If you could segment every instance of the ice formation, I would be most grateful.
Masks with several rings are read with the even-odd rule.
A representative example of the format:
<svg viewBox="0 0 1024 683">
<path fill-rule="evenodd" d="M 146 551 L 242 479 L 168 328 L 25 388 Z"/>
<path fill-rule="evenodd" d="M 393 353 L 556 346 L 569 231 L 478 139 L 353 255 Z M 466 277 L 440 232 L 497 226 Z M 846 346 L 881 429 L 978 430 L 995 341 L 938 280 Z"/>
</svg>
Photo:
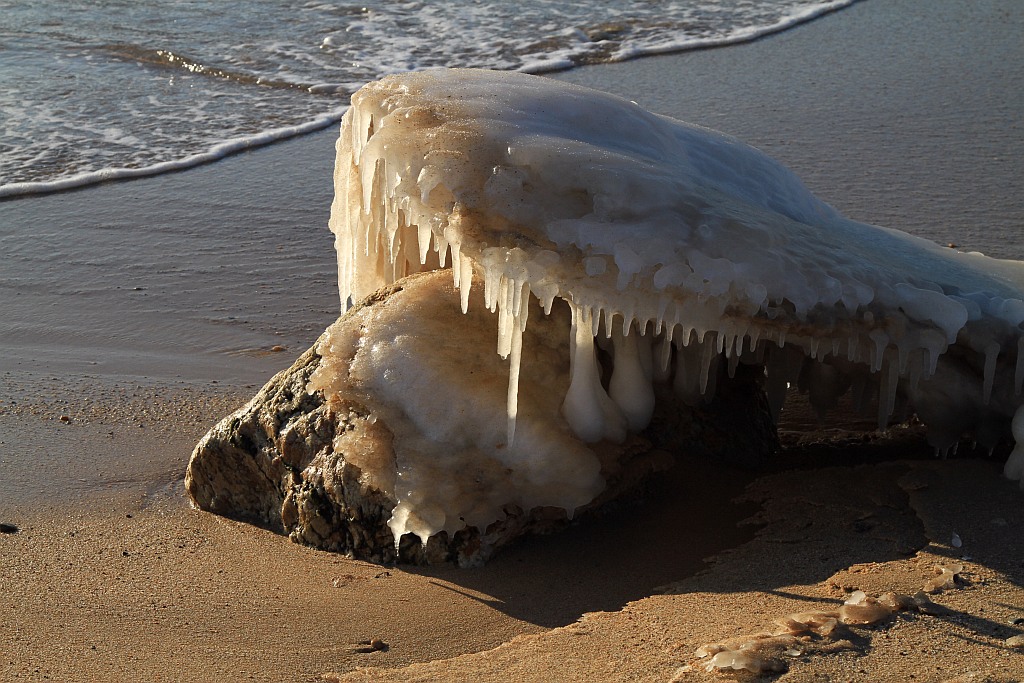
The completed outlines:
<svg viewBox="0 0 1024 683">
<path fill-rule="evenodd" d="M 692 405 L 711 399 L 719 373 L 733 372 L 738 363 L 764 365 L 770 404 L 778 412 L 791 385 L 801 388 L 822 415 L 847 391 L 861 408 L 875 410 L 880 424 L 914 411 L 926 425 L 936 450 L 951 450 L 965 433 L 984 446 L 995 445 L 1024 401 L 1024 263 L 958 252 L 901 232 L 850 221 L 809 193 L 792 173 L 767 156 L 729 136 L 651 113 L 621 98 L 545 78 L 510 72 L 440 70 L 387 77 L 355 93 L 338 141 L 331 226 L 336 238 L 342 307 L 415 271 L 449 267 L 465 311 L 474 280 L 482 285 L 484 306 L 497 316 L 497 353 L 510 361 L 505 422 L 510 445 L 520 430 L 518 377 L 522 365 L 534 362 L 521 353 L 532 297 L 546 313 L 557 298 L 569 303 L 571 374 L 560 413 L 582 441 L 620 440 L 650 420 L 653 382 L 670 381 L 681 399 Z M 595 359 L 596 347 L 613 356 L 612 376 L 602 378 Z M 1024 456 L 1015 451 L 1006 475 L 1022 480 Z M 454 323 L 450 343 L 462 346 L 459 324 Z M 421 400 L 407 391 L 402 401 Z"/>
<path fill-rule="evenodd" d="M 424 544 L 432 534 L 445 530 L 451 535 L 469 525 L 484 531 L 490 523 L 503 518 L 505 506 L 562 508 L 570 513 L 592 501 L 605 488 L 599 451 L 575 438 L 559 415 L 559 406 L 569 387 L 566 330 L 569 326 L 567 306 L 559 306 L 547 317 L 532 303 L 538 318 L 522 337 L 530 359 L 517 383 L 524 407 L 515 443 L 507 444 L 506 417 L 508 369 L 493 351 L 493 328 L 479 292 L 473 292 L 474 308 L 464 315 L 449 275 L 439 272 L 406 279 L 401 292 L 343 318 L 329 328 L 319 348 L 322 366 L 312 375 L 309 388 L 323 390 L 340 408 L 354 403 L 371 412 L 375 422 L 342 432 L 336 437 L 335 448 L 361 470 L 366 483 L 396 500 L 389 524 L 397 543 L 405 533 L 414 533 Z M 456 335 L 460 343 L 444 343 Z"/>
<path fill-rule="evenodd" d="M 963 564 L 955 563 L 950 565 L 937 568 L 939 573 L 926 582 L 923 590 L 927 593 L 938 593 L 948 589 L 952 589 L 958 587 L 958 582 L 960 575 L 964 568 Z"/>
<path fill-rule="evenodd" d="M 890 592 L 874 597 L 856 589 L 837 610 L 794 613 L 774 620 L 775 628 L 753 634 L 736 636 L 720 642 L 703 645 L 694 652 L 695 658 L 708 660 L 703 665 L 707 672 L 737 670 L 744 670 L 757 674 L 787 671 L 789 660 L 799 657 L 806 659 L 809 654 L 822 654 L 855 647 L 849 639 L 851 632 L 848 626 L 871 627 L 884 623 L 900 612 L 917 612 L 928 615 L 941 614 L 943 609 L 932 603 L 922 591 L 913 596 Z"/>
</svg>

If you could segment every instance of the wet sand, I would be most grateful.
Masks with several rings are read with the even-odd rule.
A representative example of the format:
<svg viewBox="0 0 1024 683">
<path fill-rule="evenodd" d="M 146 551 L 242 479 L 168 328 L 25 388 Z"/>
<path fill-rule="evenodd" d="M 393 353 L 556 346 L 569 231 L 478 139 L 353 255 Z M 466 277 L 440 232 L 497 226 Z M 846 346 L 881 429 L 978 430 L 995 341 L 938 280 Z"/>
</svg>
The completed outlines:
<svg viewBox="0 0 1024 683">
<path fill-rule="evenodd" d="M 905 613 L 881 625 L 852 629 L 842 645 L 814 643 L 787 657 L 788 671 L 766 681 L 1008 681 L 1024 679 L 1024 652 L 1005 645 L 1024 620 L 1024 492 L 1001 478 L 998 459 L 924 460 L 921 443 L 894 431 L 884 453 L 858 435 L 817 429 L 790 440 L 803 446 L 760 475 L 689 460 L 632 499 L 558 535 L 525 540 L 479 570 L 384 568 L 297 546 L 280 536 L 188 509 L 180 483 L 191 447 L 207 429 L 307 347 L 337 311 L 331 235 L 326 231 L 334 134 L 326 131 L 179 174 L 0 204 L 0 244 L 9 256 L 0 279 L 3 345 L 0 378 L 0 520 L 21 530 L 0 536 L 0 679 L 81 681 L 551 680 L 712 680 L 694 653 L 701 645 L 773 628 L 773 619 L 795 611 L 836 607 L 854 590 L 914 592 L 952 559 L 964 564 L 959 585 L 932 597 L 945 614 Z M 630 97 L 657 111 L 724 130 L 761 147 L 793 168 L 814 191 L 849 215 L 1006 257 L 1024 258 L 1021 246 L 1024 68 L 1019 42 L 1024 19 L 1014 2 L 885 2 L 871 0 L 784 34 L 743 46 L 599 66 L 556 75 Z"/>
</svg>

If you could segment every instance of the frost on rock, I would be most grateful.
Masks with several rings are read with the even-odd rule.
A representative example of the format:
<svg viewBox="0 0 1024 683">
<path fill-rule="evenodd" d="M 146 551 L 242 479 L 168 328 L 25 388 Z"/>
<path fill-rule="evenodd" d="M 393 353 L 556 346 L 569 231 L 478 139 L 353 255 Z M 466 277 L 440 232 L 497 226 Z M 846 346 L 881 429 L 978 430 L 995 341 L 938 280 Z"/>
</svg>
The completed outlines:
<svg viewBox="0 0 1024 683">
<path fill-rule="evenodd" d="M 509 446 L 532 437 L 518 374 L 538 359 L 522 356 L 522 339 L 530 320 L 551 311 L 555 298 L 568 302 L 569 385 L 559 399 L 561 417 L 582 442 L 618 441 L 650 420 L 654 382 L 670 382 L 680 399 L 693 406 L 709 401 L 721 368 L 732 374 L 739 363 L 762 366 L 773 411 L 781 410 L 787 388 L 798 383 L 821 414 L 849 391 L 857 404 L 876 413 L 880 425 L 914 411 L 929 428 L 929 440 L 940 453 L 951 449 L 965 433 L 988 447 L 1007 434 L 1024 385 L 1024 264 L 950 250 L 901 232 L 850 221 L 810 194 L 793 174 L 767 156 L 729 136 L 643 111 L 638 105 L 593 90 L 519 73 L 464 70 L 440 70 L 387 77 L 355 93 L 338 141 L 331 229 L 335 233 L 342 307 L 413 272 L 448 267 L 465 312 L 472 287 L 483 287 L 483 306 L 494 314 L 498 335 L 486 342 L 510 366 L 502 424 Z M 412 411 L 429 411 L 430 394 L 418 373 L 419 355 L 437 351 L 411 349 L 376 359 L 378 371 L 394 378 L 395 399 Z M 423 535 L 448 526 L 447 515 L 412 503 L 396 510 L 392 528 Z M 446 438 L 447 410 L 423 419 L 421 439 Z M 451 345 L 475 354 L 486 340 L 464 339 L 459 321 L 450 321 Z M 614 370 L 603 382 L 594 361 L 597 347 L 612 355 Z M 1022 480 L 1024 457 L 1015 450 L 1006 475 Z M 563 467 L 564 460 L 545 456 L 538 469 Z M 460 372 L 457 360 L 446 373 L 451 379 Z"/>
</svg>

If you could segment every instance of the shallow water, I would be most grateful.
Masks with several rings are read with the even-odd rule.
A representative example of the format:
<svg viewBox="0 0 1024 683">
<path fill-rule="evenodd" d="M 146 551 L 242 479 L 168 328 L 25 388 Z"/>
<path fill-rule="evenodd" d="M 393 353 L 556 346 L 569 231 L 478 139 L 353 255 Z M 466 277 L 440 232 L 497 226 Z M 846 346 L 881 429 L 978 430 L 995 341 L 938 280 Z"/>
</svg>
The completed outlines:
<svg viewBox="0 0 1024 683">
<path fill-rule="evenodd" d="M 334 132 L 324 132 L 293 141 L 285 148 L 269 148 L 183 173 L 0 203 L 0 245 L 6 260 L 0 275 L 0 334 L 4 347 L 0 369 L 114 375 L 138 375 L 188 381 L 259 382 L 286 365 L 313 342 L 339 312 L 332 238 L 326 227 L 331 202 Z"/>
<path fill-rule="evenodd" d="M 479 0 L 342 3 L 234 0 L 184 3 L 168 0 L 139 3 L 120 0 L 51 3 L 0 1 L 0 195 L 50 191 L 106 178 L 161 172 L 214 159 L 235 151 L 337 122 L 350 94 L 363 84 L 387 74 L 440 66 L 547 71 L 581 64 L 627 59 L 646 54 L 743 41 L 779 30 L 849 4 L 854 0 L 755 0 L 739 3 L 692 0 L 657 3 L 623 0 L 564 3 L 541 0 L 511 3 Z"/>
</svg>

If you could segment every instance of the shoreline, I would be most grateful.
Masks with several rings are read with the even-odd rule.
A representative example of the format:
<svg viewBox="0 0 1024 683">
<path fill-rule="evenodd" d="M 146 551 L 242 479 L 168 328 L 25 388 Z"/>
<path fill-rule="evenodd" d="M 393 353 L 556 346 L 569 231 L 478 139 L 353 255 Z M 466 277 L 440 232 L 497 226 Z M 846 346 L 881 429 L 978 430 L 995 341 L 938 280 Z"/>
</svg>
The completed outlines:
<svg viewBox="0 0 1024 683">
<path fill-rule="evenodd" d="M 765 629 L 786 613 L 839 605 L 855 590 L 915 592 L 945 563 L 963 563 L 961 584 L 931 597 L 949 611 L 943 615 L 904 614 L 881 626 L 855 630 L 848 647 L 794 656 L 778 681 L 802 681 L 818 675 L 849 681 L 1018 681 L 1024 679 L 1023 658 L 1004 643 L 1024 615 L 1024 572 L 1020 565 L 1024 501 L 993 459 L 868 461 L 861 445 L 831 446 L 834 459 L 756 475 L 693 461 L 608 512 L 557 535 L 526 539 L 479 569 L 380 567 L 294 545 L 286 537 L 191 510 L 179 483 L 192 447 L 202 434 L 308 347 L 337 312 L 332 241 L 328 230 L 334 133 L 324 131 L 180 173 L 1 203 L 7 221 L 30 226 L 37 242 L 23 245 L 0 228 L 0 246 L 12 248 L 11 274 L 3 301 L 6 357 L 0 363 L 0 520 L 21 530 L 0 536 L 0 617 L 9 646 L 0 667 L 3 680 L 509 680 L 716 680 L 693 653 L 700 645 Z M 553 77 L 615 92 L 661 113 L 722 129 L 784 161 L 819 195 L 848 216 L 1020 258 L 1024 142 L 1015 121 L 1024 107 L 1024 57 L 1003 52 L 1024 22 L 1009 0 L 965 8 L 953 0 L 885 4 L 875 0 L 750 44 L 580 68 Z M 54 283 L 32 273 L 60 264 L 68 276 Z M 949 63 L 991 80 L 950 78 Z M 361 641 L 384 639 L 387 650 L 360 653 Z M 879 43 L 881 26 L 892 32 L 894 43 Z"/>
<path fill-rule="evenodd" d="M 339 123 L 346 107 L 295 125 L 270 129 L 249 136 L 224 140 L 203 152 L 142 167 L 111 167 L 43 181 L 29 181 L 0 184 L 0 201 L 58 193 L 86 188 L 103 183 L 137 179 L 187 170 L 235 155 L 322 130 Z M 672 54 L 740 45 L 776 35 L 846 8 L 861 0 L 827 0 L 795 15 L 788 16 L 774 24 L 740 31 L 733 35 L 719 38 L 695 39 L 664 46 L 634 49 L 630 54 L 612 62 L 627 61 L 657 55 Z M 549 75 L 578 68 L 582 65 L 565 60 L 541 61 L 524 64 L 520 70 L 526 73 Z M 320 88 L 334 88 L 331 84 L 310 85 L 310 93 Z"/>
</svg>

